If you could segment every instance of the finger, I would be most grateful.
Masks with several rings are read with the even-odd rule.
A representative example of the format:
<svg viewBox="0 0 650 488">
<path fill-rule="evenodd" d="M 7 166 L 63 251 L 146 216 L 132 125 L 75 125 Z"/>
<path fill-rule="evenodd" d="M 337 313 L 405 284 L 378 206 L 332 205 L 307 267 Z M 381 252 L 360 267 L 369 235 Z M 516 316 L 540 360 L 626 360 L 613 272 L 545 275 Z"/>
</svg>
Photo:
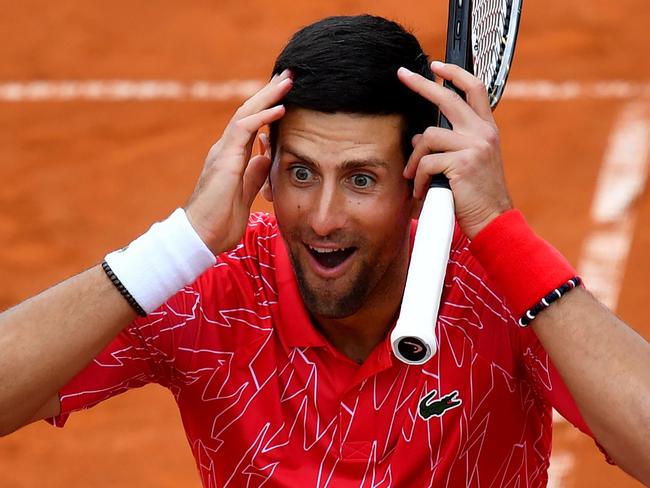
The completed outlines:
<svg viewBox="0 0 650 488">
<path fill-rule="evenodd" d="M 253 154 L 253 146 L 257 137 L 259 133 L 259 131 L 254 131 L 252 135 L 249 139 L 245 147 L 244 153 L 245 157 L 245 159 L 250 159 Z M 259 155 L 259 152 L 258 154 L 255 155 Z"/>
<path fill-rule="evenodd" d="M 257 155 L 250 160 L 244 172 L 243 181 L 243 199 L 247 204 L 250 207 L 262 187 L 268 176 L 271 165 L 271 158 L 264 155 Z"/>
<path fill-rule="evenodd" d="M 258 130 L 264 126 L 280 119 L 285 114 L 285 107 L 282 105 L 277 105 L 253 114 L 234 122 L 224 136 L 228 144 L 235 144 L 237 147 L 244 148 L 251 144 L 254 137 Z"/>
<path fill-rule="evenodd" d="M 427 192 L 430 179 L 432 175 L 443 173 L 448 169 L 450 162 L 450 153 L 440 153 L 436 154 L 429 154 L 421 158 L 415 176 L 413 186 L 413 194 L 414 198 L 420 199 L 424 198 Z"/>
<path fill-rule="evenodd" d="M 468 105 L 484 120 L 492 122 L 493 118 L 489 100 L 485 86 L 481 80 L 460 67 L 456 65 L 443 63 L 439 61 L 432 61 L 431 68 L 434 74 L 447 81 L 449 81 L 456 87 L 465 93 Z"/>
<path fill-rule="evenodd" d="M 468 104 L 454 91 L 425 78 L 424 77 L 405 68 L 401 67 L 398 71 L 398 77 L 402 83 L 415 92 L 435 104 L 450 122 L 456 131 L 462 128 L 470 128 L 476 126 L 479 121 L 482 122 L 480 118 Z"/>
<path fill-rule="evenodd" d="M 414 177 L 416 173 L 418 165 L 421 159 L 428 154 L 462 150 L 471 145 L 471 141 L 467 136 L 451 130 L 437 127 L 428 127 L 418 140 L 407 162 L 403 172 L 404 177 L 410 179 Z"/>
<path fill-rule="evenodd" d="M 234 115 L 233 120 L 238 120 L 258 112 L 278 103 L 288 92 L 292 85 L 292 81 L 289 70 L 285 70 L 281 75 L 273 79 L 255 94 L 241 105 Z"/>
</svg>

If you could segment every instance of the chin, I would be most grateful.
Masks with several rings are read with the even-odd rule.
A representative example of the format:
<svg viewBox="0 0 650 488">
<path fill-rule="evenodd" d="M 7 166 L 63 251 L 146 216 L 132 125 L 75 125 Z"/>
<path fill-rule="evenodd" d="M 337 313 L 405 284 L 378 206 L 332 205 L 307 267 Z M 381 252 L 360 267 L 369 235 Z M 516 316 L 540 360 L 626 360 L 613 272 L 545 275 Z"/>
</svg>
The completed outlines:
<svg viewBox="0 0 650 488">
<path fill-rule="evenodd" d="M 369 292 L 368 279 L 362 271 L 346 288 L 345 290 L 335 290 L 336 284 L 324 282 L 315 287 L 307 277 L 301 264 L 296 261 L 293 266 L 295 271 L 298 287 L 302 300 L 311 315 L 334 319 L 344 318 L 353 315 L 361 309 L 366 302 Z"/>
<path fill-rule="evenodd" d="M 300 289 L 300 292 L 306 307 L 310 314 L 316 316 L 331 319 L 342 319 L 353 315 L 361 309 L 362 304 L 357 301 L 350 301 L 348 297 L 328 299 L 324 297 L 315 297 L 305 290 Z"/>
</svg>

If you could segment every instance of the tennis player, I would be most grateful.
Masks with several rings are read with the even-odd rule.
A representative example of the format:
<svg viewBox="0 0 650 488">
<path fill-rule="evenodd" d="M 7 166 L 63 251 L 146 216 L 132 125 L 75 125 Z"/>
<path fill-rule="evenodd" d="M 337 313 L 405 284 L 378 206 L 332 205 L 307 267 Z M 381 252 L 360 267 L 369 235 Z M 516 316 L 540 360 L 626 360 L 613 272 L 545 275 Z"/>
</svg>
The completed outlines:
<svg viewBox="0 0 650 488">
<path fill-rule="evenodd" d="M 557 409 L 579 429 L 595 438 L 607 455 L 633 476 L 650 484 L 650 345 L 587 293 L 569 262 L 535 234 L 510 202 L 503 176 L 498 133 L 482 83 L 458 67 L 429 62 L 415 38 L 397 24 L 374 16 L 326 18 L 297 32 L 277 59 L 272 80 L 239 108 L 208 156 L 190 201 L 125 248 L 108 254 L 103 262 L 0 315 L 0 427 L 4 435 L 40 418 L 62 427 L 70 413 L 152 381 L 168 387 L 177 402 L 204 487 L 545 486 L 551 446 L 551 406 Z M 388 338 L 400 305 L 418 209 L 431 174 L 446 173 L 455 196 L 457 223 L 436 332 L 440 344 L 437 354 L 423 365 L 408 366 L 393 358 Z M 274 204 L 274 215 L 249 212 L 259 191 Z M 433 127 L 438 108 L 453 123 L 453 131 Z M 468 96 L 466 101 L 433 80 L 450 80 Z M 250 157 L 257 132 L 270 124 L 269 137 L 259 135 L 260 153 Z"/>
</svg>

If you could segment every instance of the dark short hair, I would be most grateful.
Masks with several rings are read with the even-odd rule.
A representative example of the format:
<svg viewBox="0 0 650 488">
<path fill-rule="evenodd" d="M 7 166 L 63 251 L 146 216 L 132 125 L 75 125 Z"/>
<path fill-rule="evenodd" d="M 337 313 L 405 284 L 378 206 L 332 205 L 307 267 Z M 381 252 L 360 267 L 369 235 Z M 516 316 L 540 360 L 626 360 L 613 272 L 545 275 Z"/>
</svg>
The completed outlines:
<svg viewBox="0 0 650 488">
<path fill-rule="evenodd" d="M 287 109 L 298 107 L 328 113 L 338 112 L 374 115 L 398 114 L 403 117 L 402 145 L 406 159 L 411 153 L 411 137 L 437 121 L 437 107 L 402 84 L 395 73 L 402 66 L 433 80 L 428 58 L 414 35 L 397 23 L 378 16 L 360 15 L 329 17 L 307 26 L 295 33 L 277 58 L 272 74 L 278 74 L 288 68 L 293 72 L 293 86 L 283 101 Z M 277 122 L 271 125 L 270 138 L 272 150 L 276 147 L 278 126 Z"/>
</svg>

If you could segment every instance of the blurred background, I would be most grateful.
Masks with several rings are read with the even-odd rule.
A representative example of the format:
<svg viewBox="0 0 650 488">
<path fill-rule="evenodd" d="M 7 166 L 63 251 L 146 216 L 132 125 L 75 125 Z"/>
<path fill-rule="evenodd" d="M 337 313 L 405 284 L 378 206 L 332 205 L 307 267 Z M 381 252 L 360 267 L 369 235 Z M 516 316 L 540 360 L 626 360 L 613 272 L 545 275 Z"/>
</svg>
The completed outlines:
<svg viewBox="0 0 650 488">
<path fill-rule="evenodd" d="M 440 59 L 444 52 L 447 2 L 443 0 L 344 0 L 293 2 L 288 0 L 82 1 L 3 0 L 0 33 L 0 164 L 0 309 L 5 309 L 51 285 L 100 261 L 107 252 L 124 245 L 185 202 L 191 192 L 208 149 L 217 139 L 234 109 L 268 77 L 275 57 L 294 30 L 321 17 L 337 14 L 375 13 L 400 21 L 416 34 L 431 57 Z M 576 265 L 590 288 L 643 336 L 650 337 L 646 310 L 650 289 L 645 280 L 650 271 L 650 200 L 646 185 L 650 138 L 650 4 L 647 0 L 533 1 L 524 1 L 524 12 L 511 80 L 496 115 L 501 130 L 506 173 L 515 205 L 523 210 L 533 227 L 562 251 Z M 39 422 L 0 440 L 0 487 L 199 487 L 199 480 L 171 394 L 155 385 L 120 396 L 86 412 L 73 415 L 64 430 Z M 549 487 L 641 487 L 618 469 L 608 465 L 592 442 L 560 418 L 556 419 Z"/>
</svg>

